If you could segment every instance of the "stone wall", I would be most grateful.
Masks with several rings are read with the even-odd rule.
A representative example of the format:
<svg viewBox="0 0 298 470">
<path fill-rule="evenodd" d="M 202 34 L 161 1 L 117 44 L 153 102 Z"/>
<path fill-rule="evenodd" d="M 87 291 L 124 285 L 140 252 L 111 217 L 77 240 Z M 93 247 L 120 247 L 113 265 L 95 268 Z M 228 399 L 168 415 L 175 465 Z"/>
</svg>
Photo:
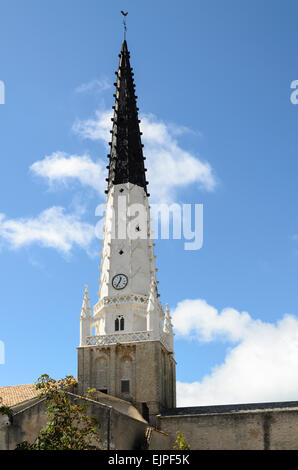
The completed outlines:
<svg viewBox="0 0 298 470">
<path fill-rule="evenodd" d="M 24 409 L 15 413 L 13 419 L 13 423 L 8 422 L 4 425 L 0 426 L 0 450 L 14 450 L 19 443 L 25 441 L 32 443 L 36 438 L 40 431 L 47 423 L 46 406 L 44 399 L 32 399 L 33 405 L 30 399 L 24 408 Z"/>
<path fill-rule="evenodd" d="M 107 390 L 108 394 L 131 402 L 141 413 L 144 405 L 148 408 L 149 420 L 152 425 L 155 421 L 155 415 L 163 408 L 168 408 L 176 406 L 176 392 L 175 361 L 172 354 L 158 341 L 147 341 L 125 344 L 113 344 L 105 346 L 91 346 L 78 348 L 78 394 L 84 394 L 89 387 L 99 390 Z M 121 391 L 121 379 L 129 380 L 130 384 L 129 394 Z"/>
<path fill-rule="evenodd" d="M 119 399 L 111 397 L 112 401 L 119 400 L 113 407 L 108 404 L 109 397 L 105 395 L 106 403 L 100 403 L 94 400 L 84 399 L 88 404 L 88 415 L 98 417 L 99 431 L 104 449 L 119 450 L 132 450 L 149 448 L 150 450 L 167 449 L 172 449 L 177 435 L 177 431 L 181 431 L 190 445 L 192 450 L 298 450 L 298 402 L 264 404 L 204 407 L 166 410 L 156 418 L 158 431 L 151 427 L 134 411 Z M 33 399 L 15 409 L 14 419 L 12 425 L 5 415 L 0 415 L 0 450 L 14 450 L 17 444 L 25 440 L 33 442 L 41 429 L 46 425 L 47 419 L 45 401 L 38 399 Z M 68 394 L 72 400 L 84 400 L 76 395 Z"/>
<path fill-rule="evenodd" d="M 103 449 L 118 450 L 128 450 L 145 449 L 148 444 L 150 449 L 160 449 L 167 448 L 169 441 L 168 436 L 155 430 L 151 430 L 150 439 L 146 438 L 148 427 L 148 423 L 143 420 L 136 419 L 116 409 L 115 407 L 100 403 L 98 401 L 87 399 L 83 399 L 73 394 L 68 394 L 69 398 L 78 402 L 88 402 L 88 412 L 89 416 L 94 416 L 98 419 L 100 435 Z M 0 415 L 0 450 L 14 450 L 19 443 L 25 441 L 33 443 L 37 437 L 41 429 L 46 425 L 48 418 L 46 414 L 46 404 L 44 400 L 31 399 L 22 410 L 20 405 L 18 410 L 14 415 L 12 425 L 5 415 Z"/>
<path fill-rule="evenodd" d="M 254 410 L 242 410 L 226 412 L 212 413 L 203 413 L 178 414 L 170 416 L 161 416 L 157 417 L 157 427 L 169 435 L 170 439 L 170 447 L 173 446 L 177 435 L 177 431 L 181 431 L 190 445 L 192 450 L 298 450 L 298 409 L 297 404 L 293 406 L 272 409 Z"/>
</svg>

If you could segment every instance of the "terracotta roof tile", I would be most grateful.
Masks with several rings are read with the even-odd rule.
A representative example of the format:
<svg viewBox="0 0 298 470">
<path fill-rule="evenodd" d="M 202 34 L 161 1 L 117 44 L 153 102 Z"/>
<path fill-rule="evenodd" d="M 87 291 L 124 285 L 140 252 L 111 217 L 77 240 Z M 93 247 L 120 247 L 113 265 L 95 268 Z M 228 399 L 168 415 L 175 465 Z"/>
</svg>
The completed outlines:
<svg viewBox="0 0 298 470">
<path fill-rule="evenodd" d="M 2 398 L 2 404 L 8 406 L 13 406 L 35 397 L 40 393 L 35 389 L 35 385 L 30 384 L 28 385 L 20 385 L 14 386 L 0 387 L 0 398 Z"/>
</svg>

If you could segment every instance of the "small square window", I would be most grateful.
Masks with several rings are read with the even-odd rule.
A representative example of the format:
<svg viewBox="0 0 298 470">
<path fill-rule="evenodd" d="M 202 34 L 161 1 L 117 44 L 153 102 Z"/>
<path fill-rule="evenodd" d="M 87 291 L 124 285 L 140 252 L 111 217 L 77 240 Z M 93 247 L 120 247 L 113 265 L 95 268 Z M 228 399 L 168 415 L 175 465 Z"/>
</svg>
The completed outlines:
<svg viewBox="0 0 298 470">
<path fill-rule="evenodd" d="M 121 380 L 121 393 L 129 393 L 130 391 L 130 381 L 128 380 Z"/>
</svg>

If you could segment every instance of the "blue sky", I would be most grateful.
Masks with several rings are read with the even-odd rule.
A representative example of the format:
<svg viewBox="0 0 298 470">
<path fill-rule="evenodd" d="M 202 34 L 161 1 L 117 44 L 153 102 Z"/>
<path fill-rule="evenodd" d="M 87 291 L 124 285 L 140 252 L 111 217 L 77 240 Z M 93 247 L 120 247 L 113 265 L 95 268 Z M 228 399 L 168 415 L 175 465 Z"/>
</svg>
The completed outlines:
<svg viewBox="0 0 298 470">
<path fill-rule="evenodd" d="M 185 174 L 185 184 L 175 175 L 164 174 L 160 192 L 176 203 L 204 203 L 204 245 L 200 251 L 184 251 L 182 241 L 157 241 L 156 252 L 162 304 L 169 303 L 176 322 L 176 346 L 177 376 L 182 404 L 298 399 L 298 380 L 295 376 L 298 356 L 298 220 L 297 216 L 298 132 L 298 107 L 290 102 L 290 83 L 298 78 L 297 46 L 298 36 L 296 21 L 298 6 L 295 1 L 267 0 L 187 0 L 183 6 L 178 1 L 124 2 L 58 0 L 3 0 L 1 4 L 0 53 L 0 80 L 5 83 L 5 105 L 0 105 L 0 261 L 1 309 L 0 339 L 5 343 L 5 364 L 0 366 L 0 386 L 31 383 L 44 372 L 59 378 L 69 373 L 76 374 L 76 349 L 79 339 L 79 317 L 84 285 L 88 283 L 93 305 L 96 300 L 100 244 L 90 236 L 90 226 L 96 225 L 95 208 L 102 200 L 103 176 L 96 187 L 90 175 L 91 162 L 101 168 L 107 151 L 104 142 L 108 112 L 113 104 L 113 86 L 122 39 L 121 9 L 128 10 L 128 45 L 135 74 L 138 103 L 148 134 L 144 131 L 145 155 L 158 158 L 158 151 L 168 151 L 174 162 L 184 158 L 210 166 L 211 187 L 198 175 Z M 46 222 L 58 239 L 49 244 L 39 227 Z M 160 176 L 158 164 L 151 172 L 151 196 L 156 201 L 160 197 L 152 179 Z M 162 145 L 152 138 L 150 131 L 157 130 L 167 139 Z M 84 169 L 85 179 L 79 176 L 82 162 Z M 70 234 L 75 226 L 77 237 Z"/>
</svg>

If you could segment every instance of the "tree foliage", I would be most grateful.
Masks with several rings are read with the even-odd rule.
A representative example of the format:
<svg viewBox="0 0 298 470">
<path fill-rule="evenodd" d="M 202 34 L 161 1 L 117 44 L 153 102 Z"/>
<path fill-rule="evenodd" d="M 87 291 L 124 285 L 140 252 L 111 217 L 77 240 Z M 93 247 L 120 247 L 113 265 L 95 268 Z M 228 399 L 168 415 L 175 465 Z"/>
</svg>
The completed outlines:
<svg viewBox="0 0 298 470">
<path fill-rule="evenodd" d="M 67 393 L 77 382 L 71 375 L 60 381 L 56 381 L 45 374 L 40 377 L 36 383 L 36 389 L 40 391 L 39 398 L 45 398 L 47 405 L 48 424 L 40 432 L 34 443 L 23 442 L 17 446 L 17 450 L 100 450 L 100 438 L 98 432 L 98 423 L 95 417 L 90 418 L 87 414 L 88 403 L 82 403 L 81 398 L 70 398 Z M 83 398 L 90 397 L 92 390 Z"/>
<path fill-rule="evenodd" d="M 8 406 L 5 405 L 1 405 L 3 403 L 3 399 L 0 397 L 0 414 L 7 415 L 11 424 L 13 421 L 13 413 L 12 409 Z"/>
<path fill-rule="evenodd" d="M 173 448 L 175 450 L 190 450 L 190 445 L 188 444 L 187 443 L 184 436 L 181 432 L 182 431 L 178 431 L 177 434 L 177 438 Z"/>
</svg>

